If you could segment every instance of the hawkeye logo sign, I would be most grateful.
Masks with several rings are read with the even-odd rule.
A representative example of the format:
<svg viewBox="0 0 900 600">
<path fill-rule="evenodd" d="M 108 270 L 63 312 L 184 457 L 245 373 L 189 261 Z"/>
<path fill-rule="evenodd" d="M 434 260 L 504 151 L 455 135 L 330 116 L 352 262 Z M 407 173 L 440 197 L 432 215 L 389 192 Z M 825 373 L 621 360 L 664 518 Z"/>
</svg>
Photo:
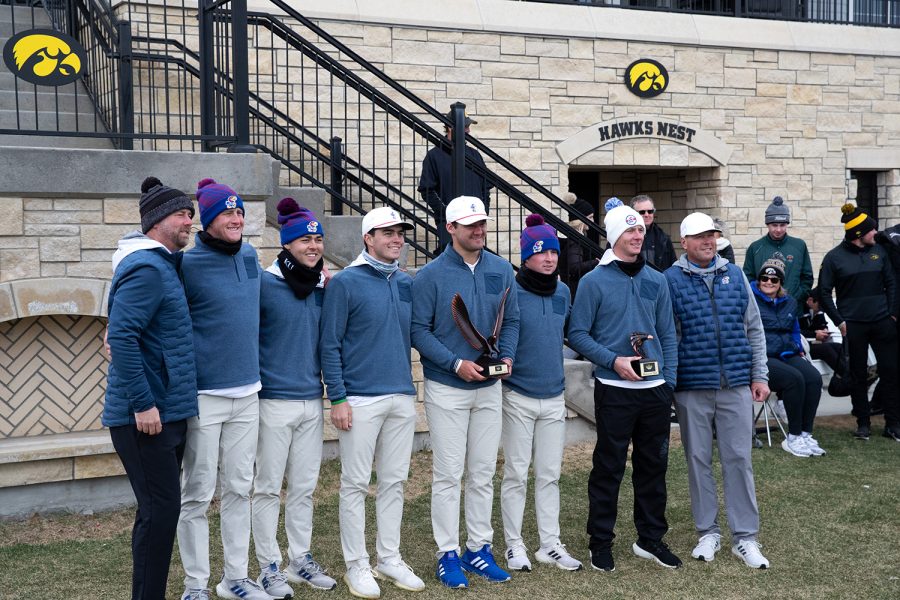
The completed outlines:
<svg viewBox="0 0 900 600">
<path fill-rule="evenodd" d="M 86 62 L 85 52 L 76 40 L 65 34 L 51 30 L 34 29 L 18 33 L 9 39 L 3 48 L 3 59 L 8 69 L 18 77 L 32 84 L 43 86 L 61 86 L 73 82 L 82 76 Z"/>
<path fill-rule="evenodd" d="M 632 93 L 642 98 L 651 98 L 662 94 L 668 86 L 669 78 L 668 72 L 662 64 L 652 59 L 639 59 L 630 64 L 625 71 L 625 85 Z"/>
</svg>

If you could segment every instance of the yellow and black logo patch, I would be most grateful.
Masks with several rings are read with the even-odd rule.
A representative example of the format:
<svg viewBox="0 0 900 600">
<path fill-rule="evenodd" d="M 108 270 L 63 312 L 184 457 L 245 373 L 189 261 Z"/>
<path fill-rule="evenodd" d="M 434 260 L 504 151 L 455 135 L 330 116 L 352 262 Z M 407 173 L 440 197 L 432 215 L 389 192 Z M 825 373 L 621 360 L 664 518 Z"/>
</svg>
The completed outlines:
<svg viewBox="0 0 900 600">
<path fill-rule="evenodd" d="M 61 86 L 73 82 L 82 76 L 87 62 L 85 51 L 75 39 L 66 34 L 51 30 L 34 29 L 18 33 L 8 40 L 3 49 L 3 59 L 8 69 L 18 77 L 32 84 L 44 86 Z"/>
<path fill-rule="evenodd" d="M 667 69 L 660 63 L 652 59 L 639 59 L 630 64 L 625 71 L 625 85 L 632 93 L 642 98 L 649 98 L 657 96 L 664 92 L 669 82 L 669 75 Z"/>
</svg>

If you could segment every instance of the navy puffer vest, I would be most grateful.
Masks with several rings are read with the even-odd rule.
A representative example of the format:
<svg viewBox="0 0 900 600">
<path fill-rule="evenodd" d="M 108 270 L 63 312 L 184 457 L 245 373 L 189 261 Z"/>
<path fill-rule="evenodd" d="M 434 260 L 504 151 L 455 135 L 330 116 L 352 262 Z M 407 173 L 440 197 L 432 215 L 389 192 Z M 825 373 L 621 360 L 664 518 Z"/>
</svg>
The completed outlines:
<svg viewBox="0 0 900 600">
<path fill-rule="evenodd" d="M 782 358 L 797 354 L 800 350 L 797 345 L 793 335 L 795 324 L 797 320 L 797 303 L 795 299 L 788 295 L 773 299 L 769 298 L 759 291 L 755 282 L 751 282 L 760 313 L 761 321 L 765 331 L 767 357 Z"/>
<path fill-rule="evenodd" d="M 677 264 L 664 272 L 670 286 L 673 308 L 681 329 L 681 340 L 678 351 L 679 360 L 676 390 L 695 390 L 731 388 L 749 384 L 752 354 L 743 319 L 750 297 L 745 285 L 742 270 L 729 262 L 715 272 L 712 293 L 701 276 L 686 271 Z"/>
</svg>

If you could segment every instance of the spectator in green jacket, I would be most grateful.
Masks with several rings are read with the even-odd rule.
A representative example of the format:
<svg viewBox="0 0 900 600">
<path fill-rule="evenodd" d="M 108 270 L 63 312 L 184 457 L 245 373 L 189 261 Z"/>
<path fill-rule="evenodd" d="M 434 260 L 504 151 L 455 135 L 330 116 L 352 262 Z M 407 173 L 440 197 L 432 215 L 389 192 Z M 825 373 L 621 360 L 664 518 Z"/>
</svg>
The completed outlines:
<svg viewBox="0 0 900 600">
<path fill-rule="evenodd" d="M 806 243 L 800 239 L 786 234 L 791 220 L 790 211 L 781 196 L 776 196 L 765 212 L 765 223 L 768 230 L 767 234 L 754 242 L 747 249 L 743 266 L 743 271 L 750 281 L 754 279 L 764 263 L 773 258 L 782 261 L 785 265 L 785 275 L 784 288 L 789 295 L 795 298 L 806 298 L 813 284 L 814 276 Z"/>
</svg>

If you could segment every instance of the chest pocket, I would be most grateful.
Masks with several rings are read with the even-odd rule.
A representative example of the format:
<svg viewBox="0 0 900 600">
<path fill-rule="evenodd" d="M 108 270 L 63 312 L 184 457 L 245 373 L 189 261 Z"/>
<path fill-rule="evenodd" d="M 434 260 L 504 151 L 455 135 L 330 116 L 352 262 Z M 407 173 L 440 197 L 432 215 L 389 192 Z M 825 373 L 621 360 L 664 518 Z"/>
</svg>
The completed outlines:
<svg viewBox="0 0 900 600">
<path fill-rule="evenodd" d="M 398 285 L 398 293 L 400 301 L 405 302 L 411 302 L 412 298 L 411 285 L 407 282 L 403 282 Z"/>
<path fill-rule="evenodd" d="M 489 273 L 484 276 L 486 292 L 490 294 L 500 294 L 503 290 L 503 276 L 495 273 Z"/>
<path fill-rule="evenodd" d="M 248 279 L 254 279 L 258 278 L 259 274 L 259 266 L 257 261 L 255 257 L 249 256 L 244 257 L 244 263 Z"/>
<path fill-rule="evenodd" d="M 552 305 L 554 314 L 562 315 L 566 315 L 567 302 L 565 298 L 560 296 L 552 296 Z"/>
<path fill-rule="evenodd" d="M 639 293 L 641 298 L 655 303 L 659 289 L 659 284 L 653 281 L 643 280 L 641 284 Z"/>
</svg>

